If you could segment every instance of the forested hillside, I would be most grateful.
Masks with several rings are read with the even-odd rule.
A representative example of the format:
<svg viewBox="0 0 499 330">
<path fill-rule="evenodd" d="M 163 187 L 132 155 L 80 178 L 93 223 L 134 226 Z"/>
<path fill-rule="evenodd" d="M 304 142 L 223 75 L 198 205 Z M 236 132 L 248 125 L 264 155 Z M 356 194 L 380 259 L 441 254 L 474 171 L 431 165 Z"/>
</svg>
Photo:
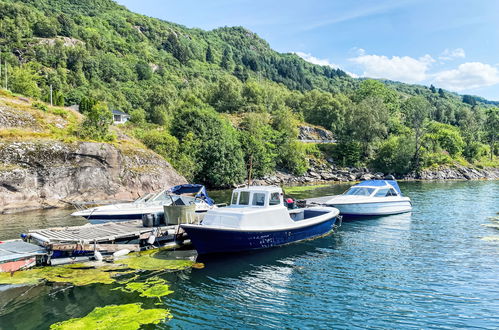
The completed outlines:
<svg viewBox="0 0 499 330">
<path fill-rule="evenodd" d="M 341 70 L 311 64 L 292 54 L 281 54 L 272 50 L 266 42 L 253 33 L 241 27 L 226 27 L 208 31 L 193 29 L 133 13 L 110 0 L 0 0 L 0 55 L 2 66 L 0 80 L 12 92 L 48 101 L 50 85 L 54 91 L 54 102 L 58 105 L 79 104 L 81 112 L 98 124 L 108 125 L 107 108 L 125 111 L 132 116 L 126 131 L 166 158 L 189 179 L 203 182 L 213 186 L 224 186 L 242 181 L 246 175 L 246 167 L 251 161 L 255 176 L 263 176 L 278 169 L 298 174 L 307 170 L 309 157 L 321 161 L 329 158 L 341 165 L 364 165 L 386 173 L 403 174 L 425 167 L 456 162 L 495 166 L 499 111 L 493 102 L 471 96 L 461 96 L 436 88 L 381 81 L 353 79 Z M 326 146 L 305 145 L 297 141 L 297 124 L 303 121 L 331 129 L 338 143 Z M 80 137 L 97 140 L 109 140 L 113 137 L 91 129 L 81 133 L 82 127 L 74 130 Z"/>
</svg>

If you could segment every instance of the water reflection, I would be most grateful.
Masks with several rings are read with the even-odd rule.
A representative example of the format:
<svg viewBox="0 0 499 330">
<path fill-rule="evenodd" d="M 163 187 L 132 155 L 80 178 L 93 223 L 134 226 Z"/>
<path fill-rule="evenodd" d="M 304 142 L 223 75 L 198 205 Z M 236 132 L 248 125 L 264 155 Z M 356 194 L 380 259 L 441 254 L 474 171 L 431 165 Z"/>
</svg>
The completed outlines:
<svg viewBox="0 0 499 330">
<path fill-rule="evenodd" d="M 414 206 L 412 213 L 381 217 L 375 217 L 344 223 L 336 233 L 322 238 L 268 250 L 218 257 L 202 258 L 206 268 L 170 273 L 143 273 L 143 277 L 158 275 L 169 282 L 174 293 L 162 299 L 163 307 L 171 309 L 174 319 L 158 327 L 177 328 L 268 328 L 407 328 L 496 328 L 499 323 L 499 303 L 497 299 L 499 242 L 483 241 L 481 237 L 497 234 L 497 229 L 481 226 L 499 211 L 499 182 L 402 183 L 401 190 L 412 199 Z M 97 306 L 137 302 L 143 302 L 146 308 L 156 307 L 155 302 L 135 295 L 112 290 L 115 285 L 95 285 L 84 287 L 64 287 L 52 285 L 30 295 L 21 290 L 13 292 L 10 297 L 26 295 L 30 298 L 16 300 L 0 312 L 0 327 L 25 329 L 44 328 L 57 321 L 83 316 Z M 296 194 L 296 199 L 343 192 L 348 185 L 336 185 Z M 164 257 L 169 258 L 193 258 L 193 251 L 177 251 Z M 228 192 L 215 192 L 214 196 L 217 202 Z"/>
</svg>

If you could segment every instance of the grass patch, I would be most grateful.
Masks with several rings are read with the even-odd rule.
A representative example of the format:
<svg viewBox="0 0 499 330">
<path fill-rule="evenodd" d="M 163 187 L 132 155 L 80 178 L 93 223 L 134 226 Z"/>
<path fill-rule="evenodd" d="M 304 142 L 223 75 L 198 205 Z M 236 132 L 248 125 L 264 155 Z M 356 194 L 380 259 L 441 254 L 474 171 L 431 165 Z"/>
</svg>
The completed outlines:
<svg viewBox="0 0 499 330">
<path fill-rule="evenodd" d="M 284 188 L 285 192 L 288 194 L 296 194 L 311 191 L 315 190 L 315 189 L 328 187 L 331 185 L 327 184 L 320 184 L 318 185 L 296 186 L 289 186 Z"/>
</svg>

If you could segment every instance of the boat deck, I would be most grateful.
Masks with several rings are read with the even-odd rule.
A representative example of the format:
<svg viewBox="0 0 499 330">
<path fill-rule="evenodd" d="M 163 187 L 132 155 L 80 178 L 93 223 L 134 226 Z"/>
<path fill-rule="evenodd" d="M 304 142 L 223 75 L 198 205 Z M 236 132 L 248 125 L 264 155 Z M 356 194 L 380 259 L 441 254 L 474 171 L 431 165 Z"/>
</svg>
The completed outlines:
<svg viewBox="0 0 499 330">
<path fill-rule="evenodd" d="M 42 242 L 47 245 L 61 243 L 69 244 L 70 243 L 87 244 L 109 242 L 130 239 L 143 239 L 148 237 L 152 234 L 156 234 L 156 236 L 167 233 L 168 229 L 175 230 L 177 226 L 147 227 L 143 227 L 141 220 L 131 220 L 133 221 L 115 222 L 111 222 L 100 224 L 87 224 L 82 226 L 53 228 L 34 230 L 29 231 L 27 237 Z"/>
<path fill-rule="evenodd" d="M 311 198 L 305 199 L 307 205 L 322 205 L 324 204 L 334 196 L 332 195 L 330 196 L 324 196 L 313 198 Z"/>
</svg>

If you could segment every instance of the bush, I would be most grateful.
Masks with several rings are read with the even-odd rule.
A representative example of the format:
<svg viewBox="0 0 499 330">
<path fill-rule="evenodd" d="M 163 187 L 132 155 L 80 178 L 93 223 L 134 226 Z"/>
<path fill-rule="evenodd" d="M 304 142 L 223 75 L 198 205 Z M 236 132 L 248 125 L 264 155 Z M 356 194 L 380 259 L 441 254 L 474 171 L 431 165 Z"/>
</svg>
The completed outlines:
<svg viewBox="0 0 499 330">
<path fill-rule="evenodd" d="M 388 140 L 384 141 L 377 152 L 375 158 L 370 165 L 376 170 L 384 173 L 401 174 L 405 174 L 411 171 L 415 147 L 415 143 L 412 138 L 404 136 L 391 136 Z"/>
<path fill-rule="evenodd" d="M 465 146 L 463 153 L 463 155 L 467 160 L 471 162 L 478 161 L 486 156 L 490 153 L 490 148 L 488 145 L 478 142 L 471 142 Z"/>
<path fill-rule="evenodd" d="M 211 108 L 189 108 L 176 114 L 175 119 L 172 124 L 172 132 L 179 140 L 181 146 L 186 141 L 194 139 L 200 142 L 198 146 L 193 152 L 192 156 L 196 161 L 199 166 L 194 175 L 196 180 L 212 186 L 225 187 L 242 182 L 246 175 L 242 150 L 238 138 L 237 132 L 228 121 L 224 119 Z"/>
<path fill-rule="evenodd" d="M 40 88 L 38 87 L 37 82 L 40 78 L 38 74 L 29 66 L 22 67 L 15 67 L 12 71 L 9 77 L 9 84 L 10 88 L 14 93 L 18 93 L 23 95 L 32 97 L 39 98 L 41 94 Z"/>
<path fill-rule="evenodd" d="M 464 148 L 465 144 L 457 128 L 447 124 L 432 122 L 428 127 L 428 133 L 424 137 L 426 147 L 432 151 L 437 152 L 442 149 L 448 152 L 452 157 L 457 156 L 461 154 Z"/>
<path fill-rule="evenodd" d="M 326 158 L 331 158 L 337 165 L 346 166 L 355 166 L 359 165 L 361 157 L 362 149 L 362 145 L 358 142 L 341 142 L 336 144 L 323 144 L 318 146 L 321 151 L 322 151 Z"/>
<path fill-rule="evenodd" d="M 309 166 L 308 162 L 306 158 L 306 147 L 304 144 L 294 140 L 288 140 L 284 144 L 280 146 L 279 150 L 280 158 L 279 166 L 282 168 L 295 175 L 302 175 L 308 170 Z"/>
<path fill-rule="evenodd" d="M 113 116 L 107 105 L 103 103 L 96 103 L 90 110 L 85 113 L 86 118 L 81 125 L 78 135 L 83 138 L 85 138 L 100 141 L 111 141 L 115 139 L 115 136 L 109 132 L 109 127 L 113 122 Z"/>
<path fill-rule="evenodd" d="M 32 106 L 35 108 L 39 109 L 43 111 L 47 111 L 48 109 L 47 105 L 45 103 L 39 102 L 33 102 Z"/>
</svg>

